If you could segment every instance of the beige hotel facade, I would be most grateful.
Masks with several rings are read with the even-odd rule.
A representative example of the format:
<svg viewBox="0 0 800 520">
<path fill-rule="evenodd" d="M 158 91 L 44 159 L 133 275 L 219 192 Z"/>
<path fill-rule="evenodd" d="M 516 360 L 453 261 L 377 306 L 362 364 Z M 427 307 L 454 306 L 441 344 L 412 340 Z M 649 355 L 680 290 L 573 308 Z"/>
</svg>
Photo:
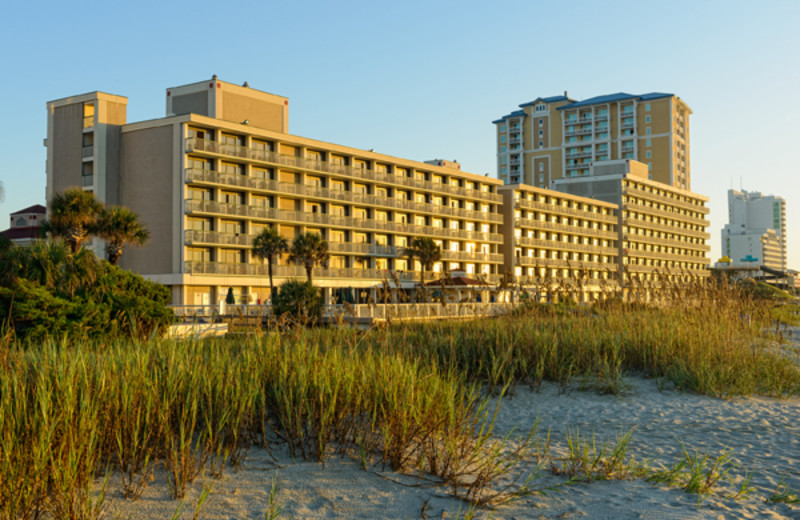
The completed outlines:
<svg viewBox="0 0 800 520">
<path fill-rule="evenodd" d="M 166 118 L 130 123 L 126 121 L 127 98 L 96 92 L 48 102 L 47 197 L 72 186 L 81 186 L 106 203 L 125 205 L 136 211 L 153 236 L 147 248 L 126 248 L 120 265 L 172 288 L 173 304 L 192 305 L 216 303 L 232 288 L 238 302 L 255 302 L 268 296 L 267 266 L 252 255 L 252 239 L 267 226 L 275 226 L 289 241 L 302 232 L 318 232 L 330 243 L 330 265 L 314 269 L 314 283 L 326 289 L 375 287 L 393 277 L 409 287 L 419 278 L 420 263 L 407 260 L 404 249 L 417 237 L 431 237 L 442 249 L 442 258 L 433 271 L 456 271 L 497 283 L 503 268 L 499 180 L 461 171 L 459 164 L 442 160 L 418 162 L 288 134 L 288 98 L 213 79 L 166 90 Z M 275 283 L 306 276 L 302 267 L 288 264 L 284 255 L 274 270 Z"/>
<path fill-rule="evenodd" d="M 419 162 L 292 135 L 288 131 L 288 98 L 213 79 L 167 89 L 165 118 L 127 123 L 127 98 L 98 91 L 48 102 L 47 198 L 74 185 L 94 193 L 103 203 L 125 205 L 134 210 L 153 235 L 146 248 L 126 248 L 120 265 L 170 287 L 175 305 L 203 305 L 219 303 L 231 288 L 238 302 L 264 301 L 268 294 L 267 266 L 252 255 L 252 239 L 266 227 L 276 227 L 289 241 L 302 232 L 319 232 L 330 245 L 330 265 L 314 269 L 314 281 L 333 302 L 337 289 L 375 289 L 387 281 L 411 289 L 419 279 L 421 265 L 408 259 L 405 250 L 416 237 L 430 237 L 442 248 L 442 260 L 433 267 L 435 272 L 457 272 L 496 286 L 504 280 L 529 288 L 541 286 L 542 280 L 584 288 L 583 301 L 605 286 L 622 287 L 632 271 L 648 277 L 660 272 L 707 275 L 707 198 L 652 179 L 648 165 L 630 160 L 593 163 L 585 173 L 555 181 L 548 176 L 549 189 L 463 172 L 458 163 L 440 160 Z M 304 269 L 288 263 L 284 254 L 273 271 L 276 285 L 290 278 L 305 278 Z M 103 244 L 95 239 L 94 250 L 101 253 Z"/>
</svg>

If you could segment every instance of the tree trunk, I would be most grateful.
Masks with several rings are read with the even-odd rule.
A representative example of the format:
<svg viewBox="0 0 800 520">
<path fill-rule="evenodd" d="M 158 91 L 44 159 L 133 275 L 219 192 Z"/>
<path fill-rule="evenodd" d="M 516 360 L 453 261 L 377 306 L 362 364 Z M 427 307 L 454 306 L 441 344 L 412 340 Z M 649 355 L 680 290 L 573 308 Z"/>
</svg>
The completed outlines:
<svg viewBox="0 0 800 520">
<path fill-rule="evenodd" d="M 307 279 L 309 283 L 313 284 L 312 277 L 313 264 L 306 264 L 305 267 L 307 275 Z"/>
<path fill-rule="evenodd" d="M 268 257 L 267 259 L 268 267 L 268 272 L 270 288 L 270 292 L 269 295 L 270 299 L 270 303 L 271 303 L 274 296 L 273 275 L 272 262 L 272 258 Z"/>
</svg>

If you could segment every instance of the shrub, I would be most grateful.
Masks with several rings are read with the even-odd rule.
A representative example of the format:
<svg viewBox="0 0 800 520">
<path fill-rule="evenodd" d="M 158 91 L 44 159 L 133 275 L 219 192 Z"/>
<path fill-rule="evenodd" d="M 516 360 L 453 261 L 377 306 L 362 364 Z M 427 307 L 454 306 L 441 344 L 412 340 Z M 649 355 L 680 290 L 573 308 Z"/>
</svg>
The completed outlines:
<svg viewBox="0 0 800 520">
<path fill-rule="evenodd" d="M 295 323 L 304 324 L 314 324 L 320 319 L 322 311 L 322 298 L 318 289 L 314 287 L 310 281 L 289 280 L 281 285 L 273 301 L 273 309 L 276 316 L 289 316 Z"/>
<path fill-rule="evenodd" d="M 165 287 L 105 262 L 99 261 L 89 250 L 71 254 L 61 242 L 38 243 L 30 248 L 12 248 L 0 254 L 5 271 L 0 284 L 0 315 L 17 338 L 41 339 L 47 337 L 68 335 L 71 339 L 90 338 L 138 337 L 144 338 L 161 331 L 173 320 L 173 313 L 167 306 L 170 300 L 170 290 Z"/>
</svg>

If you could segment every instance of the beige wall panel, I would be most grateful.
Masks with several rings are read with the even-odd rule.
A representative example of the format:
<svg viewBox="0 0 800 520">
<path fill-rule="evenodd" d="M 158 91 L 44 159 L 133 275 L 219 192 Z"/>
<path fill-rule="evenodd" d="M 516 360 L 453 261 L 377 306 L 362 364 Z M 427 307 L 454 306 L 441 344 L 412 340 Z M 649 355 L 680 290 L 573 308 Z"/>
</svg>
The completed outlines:
<svg viewBox="0 0 800 520">
<path fill-rule="evenodd" d="M 54 108 L 53 161 L 55 172 L 53 180 L 53 193 L 60 192 L 70 187 L 80 187 L 82 183 L 81 173 L 82 163 L 82 149 L 83 107 L 81 103 Z"/>
<path fill-rule="evenodd" d="M 223 110 L 222 119 L 238 123 L 248 120 L 250 126 L 283 133 L 284 125 L 284 106 L 278 102 L 272 103 L 262 100 L 242 96 L 222 90 Z"/>
<path fill-rule="evenodd" d="M 203 91 L 181 95 L 173 95 L 172 104 L 173 113 L 177 115 L 192 113 L 203 115 L 208 115 L 208 91 Z"/>
<path fill-rule="evenodd" d="M 166 274 L 172 272 L 172 257 L 173 243 L 182 239 L 175 235 L 175 225 L 172 210 L 175 198 L 173 193 L 174 177 L 181 172 L 173 172 L 173 162 L 178 150 L 173 150 L 173 126 L 163 126 L 121 134 L 120 175 L 120 203 L 136 212 L 151 234 L 151 241 L 143 248 L 127 247 L 121 259 L 122 267 L 144 274 Z"/>
<path fill-rule="evenodd" d="M 127 105 L 123 103 L 117 103 L 101 101 L 101 110 L 99 116 L 99 122 L 102 123 L 116 125 L 122 125 L 126 124 L 126 117 Z"/>
</svg>

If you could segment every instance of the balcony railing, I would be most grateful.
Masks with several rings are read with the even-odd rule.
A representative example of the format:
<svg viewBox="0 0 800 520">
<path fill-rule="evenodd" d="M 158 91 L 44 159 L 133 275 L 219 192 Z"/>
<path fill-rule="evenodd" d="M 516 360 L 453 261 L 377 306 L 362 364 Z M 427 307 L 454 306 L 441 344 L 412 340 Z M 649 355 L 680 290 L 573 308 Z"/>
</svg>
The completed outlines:
<svg viewBox="0 0 800 520">
<path fill-rule="evenodd" d="M 210 231 L 194 230 L 186 230 L 184 235 L 185 239 L 185 244 L 189 245 L 198 244 L 209 244 L 232 245 L 251 246 L 255 235 L 250 235 L 245 233 L 239 234 L 226 233 Z"/>
<path fill-rule="evenodd" d="M 688 249 L 705 252 L 710 252 L 710 245 L 703 243 L 698 243 L 688 242 L 670 238 L 649 236 L 630 233 L 623 233 L 623 239 L 630 242 L 637 242 L 660 245 L 679 248 Z"/>
<path fill-rule="evenodd" d="M 598 262 L 575 260 L 556 259 L 519 256 L 515 258 L 515 265 L 527 267 L 539 267 L 594 270 L 603 271 L 615 271 L 617 268 L 617 261 L 603 262 Z"/>
<path fill-rule="evenodd" d="M 94 176 L 92 175 L 82 175 L 82 186 L 84 187 L 88 187 L 93 186 L 94 182 Z"/>
<path fill-rule="evenodd" d="M 485 222 L 502 223 L 503 219 L 502 214 L 494 212 L 472 210 L 404 199 L 394 198 L 309 185 L 269 180 L 241 175 L 236 175 L 210 170 L 188 169 L 184 172 L 186 183 L 202 184 L 207 183 L 250 188 L 254 190 L 296 195 L 312 198 L 328 199 L 347 203 L 368 205 L 383 208 L 389 208 L 440 215 L 450 215 L 465 219 L 479 220 Z"/>
<path fill-rule="evenodd" d="M 709 225 L 708 221 L 701 217 L 696 217 L 665 209 L 648 206 L 636 203 L 629 200 L 625 205 L 625 208 L 630 211 L 634 211 L 651 215 L 662 218 L 666 218 L 684 222 L 694 225 L 703 226 L 705 227 Z"/>
<path fill-rule="evenodd" d="M 381 280 L 392 280 L 392 272 L 402 282 L 419 280 L 419 273 L 414 271 L 391 271 L 383 269 L 335 268 L 329 268 L 315 267 L 312 272 L 315 279 L 333 278 Z M 256 276 L 268 276 L 267 265 L 239 263 L 227 263 L 192 261 L 184 261 L 184 270 L 185 274 L 204 274 L 227 275 Z M 278 265 L 273 267 L 273 276 L 280 277 L 304 278 L 306 274 L 304 267 L 293 265 Z"/>
<path fill-rule="evenodd" d="M 582 227 L 574 225 L 564 224 L 532 219 L 517 219 L 516 225 L 519 227 L 525 227 L 535 229 L 544 229 L 561 232 L 572 235 L 587 235 L 610 239 L 617 239 L 617 232 L 610 230 L 604 230 Z"/>
<path fill-rule="evenodd" d="M 584 210 L 566 207 L 559 204 L 550 204 L 538 201 L 534 201 L 525 199 L 517 199 L 515 202 L 517 207 L 540 211 L 550 214 L 564 214 L 576 216 L 583 219 L 614 224 L 617 224 L 617 217 L 614 215 L 595 213 Z"/>
<path fill-rule="evenodd" d="M 252 205 L 221 203 L 216 201 L 197 200 L 186 200 L 186 213 L 206 213 L 231 215 L 284 222 L 309 223 L 331 227 L 357 228 L 373 230 L 382 230 L 391 232 L 423 235 L 502 243 L 502 235 L 495 233 L 491 233 L 415 224 L 340 216 L 327 214 L 288 210 Z"/>
<path fill-rule="evenodd" d="M 504 260 L 502 254 L 483 253 L 477 252 L 457 251 L 443 250 L 441 253 L 442 261 L 457 261 L 491 263 L 502 263 Z"/>
<path fill-rule="evenodd" d="M 646 199 L 654 199 L 669 205 L 680 207 L 684 209 L 704 214 L 708 214 L 710 211 L 708 207 L 686 201 L 680 200 L 644 190 L 631 185 L 630 183 L 627 183 L 623 188 L 623 194 L 630 194 L 639 196 Z"/>
<path fill-rule="evenodd" d="M 94 152 L 94 148 L 92 144 L 88 146 L 83 146 L 82 151 L 82 155 L 83 159 L 93 157 Z"/>
<path fill-rule="evenodd" d="M 623 219 L 623 224 L 630 227 L 635 227 L 639 228 L 656 230 L 668 232 L 677 235 L 682 235 L 689 236 L 706 240 L 710 239 L 710 234 L 704 231 L 701 231 L 689 229 L 672 225 L 662 224 L 644 220 L 634 217 L 628 216 Z"/>
<path fill-rule="evenodd" d="M 516 245 L 527 247 L 533 247 L 542 249 L 570 251 L 577 252 L 577 251 L 600 255 L 615 256 L 618 254 L 618 249 L 613 247 L 589 244 L 581 244 L 577 243 L 542 239 L 538 239 L 530 237 L 516 237 L 515 240 Z"/>
<path fill-rule="evenodd" d="M 337 174 L 369 181 L 414 187 L 421 189 L 438 192 L 444 192 L 465 197 L 495 202 L 502 202 L 502 195 L 492 192 L 456 186 L 445 183 L 435 183 L 430 181 L 386 173 L 313 159 L 284 155 L 269 151 L 256 149 L 237 145 L 223 144 L 213 141 L 189 137 L 186 141 L 186 152 L 205 152 L 233 156 L 254 161 L 270 163 L 276 165 Z"/>
</svg>

